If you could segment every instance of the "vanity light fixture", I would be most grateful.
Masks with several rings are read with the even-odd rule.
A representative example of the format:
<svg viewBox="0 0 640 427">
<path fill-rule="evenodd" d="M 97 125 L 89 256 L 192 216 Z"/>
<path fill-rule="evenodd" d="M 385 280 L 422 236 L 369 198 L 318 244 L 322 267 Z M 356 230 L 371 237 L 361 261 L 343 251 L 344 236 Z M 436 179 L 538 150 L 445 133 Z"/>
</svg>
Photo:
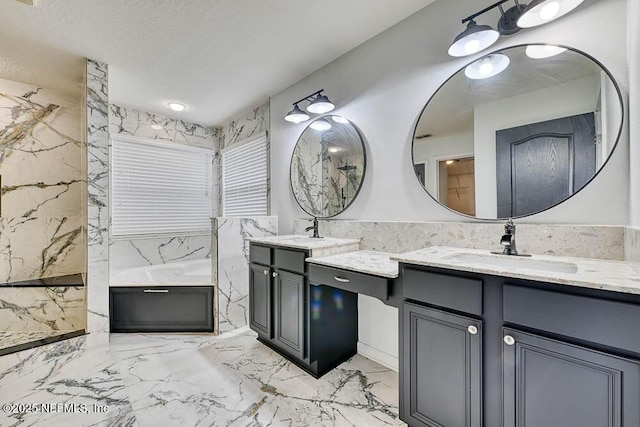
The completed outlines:
<svg viewBox="0 0 640 427">
<path fill-rule="evenodd" d="M 472 63 L 465 68 L 465 75 L 471 79 L 484 79 L 495 76 L 505 70 L 509 66 L 510 62 L 509 57 L 503 54 L 492 54 L 479 59 Z"/>
<path fill-rule="evenodd" d="M 285 120 L 297 124 L 307 120 L 311 117 L 299 108 L 299 104 L 303 102 L 310 102 L 305 111 L 316 114 L 323 114 L 332 111 L 336 106 L 329 100 L 327 96 L 321 93 L 325 90 L 322 89 L 309 95 L 308 95 L 293 103 L 294 108 L 285 116 Z"/>
<path fill-rule="evenodd" d="M 323 131 L 331 129 L 331 124 L 326 120 L 322 118 L 321 118 L 317 120 L 316 120 L 309 125 L 309 127 L 315 130 L 319 131 Z"/>
<path fill-rule="evenodd" d="M 181 103 L 172 101 L 173 102 L 168 102 L 166 105 L 171 109 L 174 111 L 179 112 L 186 110 L 186 105 Z"/>
<path fill-rule="evenodd" d="M 511 35 L 522 29 L 544 24 L 565 15 L 580 5 L 585 0 L 533 0 L 528 6 L 520 4 L 519 0 L 499 0 L 493 4 L 463 19 L 462 23 L 468 23 L 466 29 L 456 37 L 448 50 L 449 55 L 455 57 L 467 56 L 481 51 L 493 45 L 498 39 L 500 35 Z M 475 18 L 495 8 L 499 8 L 501 16 L 498 21 L 496 30 L 488 25 L 480 25 L 476 23 Z M 506 10 L 503 7 L 503 3 L 513 1 L 515 5 Z"/>
<path fill-rule="evenodd" d="M 549 58 L 560 54 L 566 51 L 567 49 L 562 47 L 551 45 L 530 45 L 526 47 L 525 52 L 528 57 L 532 59 L 540 59 Z"/>
<path fill-rule="evenodd" d="M 527 7 L 524 12 L 517 21 L 517 25 L 522 28 L 528 28 L 538 26 L 557 19 L 573 10 L 583 3 L 584 0 L 533 0 Z"/>
</svg>

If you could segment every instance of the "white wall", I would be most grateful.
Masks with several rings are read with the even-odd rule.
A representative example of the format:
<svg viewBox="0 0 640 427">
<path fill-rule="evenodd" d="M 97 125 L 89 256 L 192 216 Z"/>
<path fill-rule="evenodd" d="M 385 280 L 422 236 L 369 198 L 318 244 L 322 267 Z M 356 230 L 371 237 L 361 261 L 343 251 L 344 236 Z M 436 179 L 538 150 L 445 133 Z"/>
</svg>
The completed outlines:
<svg viewBox="0 0 640 427">
<path fill-rule="evenodd" d="M 600 75 L 594 75 L 551 87 L 522 94 L 490 103 L 478 105 L 474 108 L 474 142 L 475 162 L 476 216 L 484 218 L 497 218 L 496 148 L 496 131 L 559 118 L 591 112 L 595 111 L 599 92 L 600 80 Z M 572 102 L 549 102 L 550 99 L 567 100 L 571 98 Z"/>
<path fill-rule="evenodd" d="M 349 119 L 361 130 L 367 145 L 367 169 L 362 189 L 353 204 L 335 219 L 374 219 L 459 221 L 465 219 L 439 205 L 424 192 L 413 171 L 411 152 L 413 132 L 418 116 L 428 99 L 449 76 L 478 57 L 455 59 L 445 53 L 453 38 L 464 29 L 459 19 L 478 10 L 478 2 L 474 0 L 439 0 L 271 98 L 271 127 L 272 215 L 279 215 L 279 228 L 281 235 L 292 230 L 294 218 L 307 217 L 299 208 L 289 189 L 289 163 L 296 141 L 307 124 L 295 125 L 284 121 L 283 116 L 292 108 L 290 103 L 321 88 L 337 106 L 335 112 Z M 581 8 L 557 21 L 501 39 L 496 48 L 531 42 L 540 42 L 567 45 L 587 52 L 606 66 L 618 81 L 624 94 L 628 90 L 626 28 L 624 19 L 627 0 L 601 0 L 597 2 L 586 2 Z M 625 138 L 613 154 L 607 166 L 589 186 L 561 205 L 525 219 L 520 222 L 544 223 L 627 224 L 629 217 L 629 145 Z M 381 326 L 393 321 L 393 316 L 386 312 L 376 316 L 369 316 L 361 309 L 360 319 L 374 319 Z M 397 334 L 378 346 L 389 354 L 397 346 Z M 495 26 L 498 14 L 477 19 Z M 640 186 L 640 175 L 635 182 Z"/>
<path fill-rule="evenodd" d="M 418 164 L 425 163 L 425 186 L 434 197 L 438 197 L 438 161 L 445 159 L 452 159 L 470 156 L 474 154 L 473 136 L 472 132 L 459 133 L 461 134 L 449 135 L 438 138 L 431 138 L 422 141 L 417 140 L 414 146 L 413 153 L 414 163 Z"/>
<path fill-rule="evenodd" d="M 640 27 L 637 22 L 640 22 L 640 1 L 636 0 L 628 0 L 628 11 L 627 15 L 628 31 L 628 45 L 629 79 L 630 84 L 629 91 L 629 109 L 628 118 L 630 138 L 630 169 L 631 173 L 630 182 L 630 225 L 640 228 Z"/>
</svg>

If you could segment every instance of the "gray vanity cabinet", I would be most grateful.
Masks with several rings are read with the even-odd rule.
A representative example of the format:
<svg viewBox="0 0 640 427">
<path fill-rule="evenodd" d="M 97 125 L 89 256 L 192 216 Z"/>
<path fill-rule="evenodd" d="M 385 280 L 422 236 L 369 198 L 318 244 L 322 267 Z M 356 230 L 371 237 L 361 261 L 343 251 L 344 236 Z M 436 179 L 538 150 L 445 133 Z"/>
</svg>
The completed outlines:
<svg viewBox="0 0 640 427">
<path fill-rule="evenodd" d="M 595 427 L 640 426 L 640 395 L 640 363 L 587 348 L 508 328 L 503 328 L 504 337 L 503 352 L 504 427 L 541 427 L 558 426 Z"/>
<path fill-rule="evenodd" d="M 304 359 L 305 339 L 305 276 L 280 270 L 273 271 L 274 283 L 274 321 L 275 325 L 274 332 L 274 341 L 277 345 L 300 359 Z"/>
<path fill-rule="evenodd" d="M 249 314 L 250 328 L 257 332 L 259 336 L 268 339 L 272 338 L 271 307 L 272 294 L 271 289 L 271 271 L 270 267 L 252 263 L 250 265 L 249 294 L 253 296 L 249 301 Z"/>
<path fill-rule="evenodd" d="M 305 250 L 251 243 L 250 248 L 249 307 L 249 324 L 251 329 L 257 332 L 259 340 L 314 376 L 319 377 L 354 355 L 357 351 L 357 294 L 309 282 L 308 265 L 305 260 L 310 254 Z"/>
<path fill-rule="evenodd" d="M 463 426 L 476 427 L 481 426 L 482 413 L 482 322 L 475 319 L 405 302 L 402 309 L 403 327 L 402 411 L 401 418 L 410 425 L 435 427 L 440 426 Z"/>
</svg>

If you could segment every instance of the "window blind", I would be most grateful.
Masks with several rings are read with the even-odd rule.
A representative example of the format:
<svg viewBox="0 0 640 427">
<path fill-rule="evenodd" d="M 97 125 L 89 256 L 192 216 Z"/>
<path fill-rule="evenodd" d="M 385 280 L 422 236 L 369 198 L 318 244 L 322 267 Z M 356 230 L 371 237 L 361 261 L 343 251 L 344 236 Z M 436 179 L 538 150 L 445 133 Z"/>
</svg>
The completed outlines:
<svg viewBox="0 0 640 427">
<path fill-rule="evenodd" d="M 223 191 L 222 204 L 223 216 L 254 216 L 267 215 L 267 140 L 264 136 L 255 140 L 233 147 L 228 148 L 222 152 L 222 187 Z"/>
<path fill-rule="evenodd" d="M 191 147 L 113 138 L 112 142 L 111 161 L 112 172 L 111 176 L 112 236 L 148 235 L 199 232 L 210 230 L 210 218 L 212 210 L 211 185 L 212 151 Z"/>
</svg>

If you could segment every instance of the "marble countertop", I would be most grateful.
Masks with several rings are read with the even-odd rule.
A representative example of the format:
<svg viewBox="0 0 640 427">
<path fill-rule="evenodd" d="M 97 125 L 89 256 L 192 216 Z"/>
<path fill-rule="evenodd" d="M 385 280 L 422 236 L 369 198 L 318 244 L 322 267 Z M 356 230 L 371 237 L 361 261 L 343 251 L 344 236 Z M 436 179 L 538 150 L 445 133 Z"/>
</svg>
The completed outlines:
<svg viewBox="0 0 640 427">
<path fill-rule="evenodd" d="M 321 249 L 360 244 L 360 239 L 350 239 L 326 237 L 318 238 L 312 238 L 307 235 L 278 235 L 280 236 L 275 236 L 248 238 L 247 240 L 253 243 L 260 243 L 278 246 L 309 250 Z"/>
<path fill-rule="evenodd" d="M 439 246 L 435 246 L 392 256 L 392 260 L 410 264 L 500 276 L 547 282 L 557 284 L 636 294 L 640 294 L 640 276 L 632 263 L 620 261 L 613 261 L 559 256 L 535 255 L 526 258 L 520 257 L 510 257 L 510 262 L 521 264 L 517 266 L 496 265 L 500 259 L 507 258 L 503 255 L 491 255 L 489 251 L 482 250 Z M 550 271 L 530 268 L 526 268 L 526 263 L 531 261 L 561 267 L 559 264 L 567 264 L 575 267 L 576 272 Z M 451 259 L 456 256 L 465 254 L 482 255 L 491 258 L 496 264 L 474 261 Z"/>
<path fill-rule="evenodd" d="M 321 257 L 311 257 L 306 259 L 307 262 L 330 267 L 345 269 L 351 271 L 379 276 L 389 278 L 397 278 L 399 274 L 397 261 L 393 261 L 390 257 L 398 255 L 396 254 L 372 251 L 356 251 Z"/>
</svg>

